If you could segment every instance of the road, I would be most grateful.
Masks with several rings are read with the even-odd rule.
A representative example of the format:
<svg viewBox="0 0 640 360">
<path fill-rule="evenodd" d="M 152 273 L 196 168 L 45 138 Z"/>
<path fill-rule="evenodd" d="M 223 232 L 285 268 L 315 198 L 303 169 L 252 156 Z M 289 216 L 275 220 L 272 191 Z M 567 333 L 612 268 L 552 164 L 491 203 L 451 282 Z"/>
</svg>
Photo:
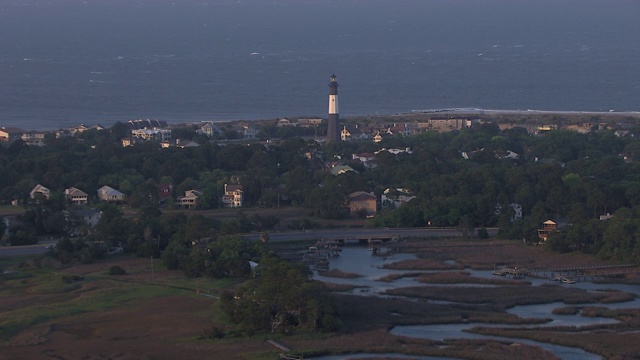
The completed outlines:
<svg viewBox="0 0 640 360">
<path fill-rule="evenodd" d="M 462 236 L 461 231 L 452 228 L 373 228 L 371 229 L 345 229 L 323 230 L 314 230 L 276 233 L 268 233 L 270 242 L 274 241 L 276 242 L 297 241 L 323 239 L 331 240 L 354 239 L 380 239 L 397 237 L 401 239 L 404 238 L 421 238 Z M 243 235 L 243 237 L 250 240 L 259 240 L 261 233 Z M 497 229 L 487 229 L 490 237 L 494 237 L 497 233 Z"/>
<path fill-rule="evenodd" d="M 20 256 L 25 255 L 37 255 L 44 254 L 48 249 L 46 247 L 52 243 L 42 243 L 40 244 L 24 246 L 12 246 L 0 247 L 0 257 Z"/>
<path fill-rule="evenodd" d="M 425 238 L 462 236 L 461 231 L 454 228 L 372 228 L 370 229 L 347 229 L 315 230 L 284 232 L 278 232 L 269 233 L 269 242 L 276 242 L 303 241 L 326 239 L 327 240 L 386 239 L 396 237 L 401 239 L 406 238 Z M 47 246 L 54 244 L 51 242 L 25 246 L 12 246 L 0 247 L 0 257 L 44 254 L 47 250 Z M 260 240 L 261 232 L 243 235 L 245 239 L 256 241 Z M 490 237 L 494 237 L 497 233 L 497 229 L 488 227 L 487 231 Z"/>
</svg>

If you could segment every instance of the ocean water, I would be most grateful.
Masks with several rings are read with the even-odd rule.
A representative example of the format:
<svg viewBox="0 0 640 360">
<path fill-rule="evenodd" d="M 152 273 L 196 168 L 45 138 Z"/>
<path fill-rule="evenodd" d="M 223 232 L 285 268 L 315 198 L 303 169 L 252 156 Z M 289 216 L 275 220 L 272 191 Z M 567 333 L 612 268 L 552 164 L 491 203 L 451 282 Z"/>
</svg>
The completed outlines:
<svg viewBox="0 0 640 360">
<path fill-rule="evenodd" d="M 339 81 L 340 115 L 389 114 L 414 110 L 459 107 L 577 111 L 639 111 L 640 103 L 640 0 L 228 0 L 1 0 L 0 5 L 0 126 L 14 126 L 26 129 L 57 129 L 85 123 L 109 126 L 118 121 L 141 118 L 155 118 L 171 122 L 245 120 L 301 116 L 326 117 L 329 75 L 336 74 Z"/>
</svg>

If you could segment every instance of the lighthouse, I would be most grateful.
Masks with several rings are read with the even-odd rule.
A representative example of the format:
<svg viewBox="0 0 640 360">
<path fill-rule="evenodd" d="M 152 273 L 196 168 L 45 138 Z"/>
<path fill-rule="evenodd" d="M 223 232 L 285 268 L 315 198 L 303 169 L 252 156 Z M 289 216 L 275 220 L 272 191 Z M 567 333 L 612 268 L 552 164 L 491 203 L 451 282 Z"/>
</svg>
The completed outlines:
<svg viewBox="0 0 640 360">
<path fill-rule="evenodd" d="M 327 140 L 326 138 L 327 143 L 334 142 L 338 141 L 340 139 L 339 128 L 339 121 L 338 98 L 338 85 L 335 74 L 330 77 L 329 90 L 329 98 L 328 117 Z"/>
</svg>

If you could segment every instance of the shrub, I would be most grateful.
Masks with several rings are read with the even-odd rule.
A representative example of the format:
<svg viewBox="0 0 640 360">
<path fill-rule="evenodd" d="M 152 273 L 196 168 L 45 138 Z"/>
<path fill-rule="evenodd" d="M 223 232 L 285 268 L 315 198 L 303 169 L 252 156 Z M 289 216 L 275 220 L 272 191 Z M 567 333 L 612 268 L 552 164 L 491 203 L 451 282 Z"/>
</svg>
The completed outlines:
<svg viewBox="0 0 640 360">
<path fill-rule="evenodd" d="M 126 270 L 119 266 L 115 265 L 109 268 L 109 275 L 122 275 L 126 274 Z"/>
</svg>

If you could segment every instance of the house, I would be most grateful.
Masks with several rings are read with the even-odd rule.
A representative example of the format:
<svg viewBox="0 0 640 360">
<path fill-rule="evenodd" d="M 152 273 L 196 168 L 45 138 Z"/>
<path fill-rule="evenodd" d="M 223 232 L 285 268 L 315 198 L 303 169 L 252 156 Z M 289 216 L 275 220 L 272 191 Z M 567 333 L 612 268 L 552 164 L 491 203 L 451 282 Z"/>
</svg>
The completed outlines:
<svg viewBox="0 0 640 360">
<path fill-rule="evenodd" d="M 0 141 L 7 142 L 11 142 L 21 138 L 24 133 L 24 130 L 18 128 L 12 127 L 1 127 L 0 130 Z"/>
<path fill-rule="evenodd" d="M 98 197 L 101 201 L 110 202 L 124 202 L 125 198 L 124 194 L 117 190 L 106 185 L 97 190 Z"/>
<path fill-rule="evenodd" d="M 258 131 L 255 126 L 245 124 L 245 125 L 242 126 L 243 138 L 246 139 L 256 139 L 256 137 L 258 133 Z"/>
<path fill-rule="evenodd" d="M 75 127 L 69 128 L 69 131 L 74 135 L 78 134 L 76 133 L 81 133 L 86 131 L 90 129 L 89 128 L 83 124 L 80 125 Z"/>
<path fill-rule="evenodd" d="M 426 126 L 428 130 L 440 132 L 458 131 L 464 128 L 468 128 L 481 121 L 480 119 L 474 118 L 467 118 L 445 117 L 435 117 L 430 119 L 425 123 L 418 124 L 421 127 Z"/>
<path fill-rule="evenodd" d="M 105 129 L 104 127 L 98 124 L 88 127 L 83 124 L 80 125 L 69 129 L 70 133 L 71 133 L 75 136 L 77 133 L 81 133 L 90 130 L 95 130 L 100 131 Z"/>
<path fill-rule="evenodd" d="M 362 191 L 358 191 L 348 195 L 348 200 L 349 208 L 351 215 L 355 215 L 364 212 L 367 217 L 375 215 L 377 211 L 377 197 L 373 194 Z"/>
<path fill-rule="evenodd" d="M 222 200 L 224 207 L 229 207 L 234 208 L 243 206 L 243 194 L 242 185 L 236 184 L 224 184 L 224 194 Z"/>
<path fill-rule="evenodd" d="M 55 136 L 57 139 L 69 137 L 73 137 L 73 135 L 70 130 L 64 129 L 55 132 Z"/>
<path fill-rule="evenodd" d="M 212 123 L 206 123 L 206 124 L 202 126 L 198 131 L 197 129 L 197 133 L 204 134 L 210 137 L 213 137 L 217 135 L 221 135 L 222 131 L 217 126 Z"/>
<path fill-rule="evenodd" d="M 519 154 L 514 152 L 510 150 L 507 150 L 507 154 L 502 157 L 502 159 L 506 159 L 517 160 L 519 159 Z"/>
<path fill-rule="evenodd" d="M 277 127 L 290 126 L 297 126 L 297 123 L 294 123 L 289 120 L 290 119 L 283 118 L 278 120 L 277 121 Z"/>
<path fill-rule="evenodd" d="M 383 193 L 381 197 L 381 207 L 388 207 L 393 206 L 395 209 L 415 198 L 415 196 L 411 195 L 410 191 L 406 189 L 402 188 L 390 189 L 392 188 L 387 188 Z"/>
<path fill-rule="evenodd" d="M 168 199 L 172 198 L 173 194 L 173 186 L 169 184 L 160 184 L 158 187 L 158 199 L 160 203 L 164 202 Z"/>
<path fill-rule="evenodd" d="M 610 213 L 606 213 L 608 214 L 602 215 L 599 216 L 599 220 L 604 221 L 608 220 L 612 218 L 613 218 L 613 214 L 612 216 Z"/>
<path fill-rule="evenodd" d="M 363 152 L 363 153 L 356 154 L 352 154 L 352 158 L 355 160 L 358 160 L 362 162 L 362 163 L 366 163 L 375 160 L 375 154 L 367 152 Z"/>
<path fill-rule="evenodd" d="M 416 124 L 398 124 L 394 123 L 393 126 L 390 126 L 385 129 L 384 133 L 385 133 L 389 135 L 396 135 L 409 136 L 413 134 L 411 133 L 417 132 L 417 128 Z"/>
<path fill-rule="evenodd" d="M 513 212 L 513 216 L 511 218 L 512 223 L 514 221 L 522 220 L 523 218 L 523 210 L 521 205 L 516 203 L 511 203 L 509 206 L 512 208 Z"/>
<path fill-rule="evenodd" d="M 67 200 L 71 203 L 75 205 L 86 205 L 88 202 L 88 194 L 79 189 L 78 189 L 74 187 L 70 187 L 72 188 L 65 189 L 65 196 Z"/>
<path fill-rule="evenodd" d="M 177 202 L 176 203 L 177 205 L 188 209 L 191 209 L 196 207 L 198 203 L 198 198 L 202 196 L 202 192 L 198 190 L 187 190 L 186 192 L 185 190 L 185 195 L 177 198 Z"/>
<path fill-rule="evenodd" d="M 342 131 L 341 129 L 340 136 L 342 141 L 357 140 L 366 140 L 371 139 L 372 135 L 363 128 L 362 128 L 357 124 L 352 125 L 344 125 Z"/>
<path fill-rule="evenodd" d="M 299 126 L 305 127 L 309 127 L 321 125 L 323 121 L 321 118 L 299 118 L 298 121 Z"/>
<path fill-rule="evenodd" d="M 177 146 L 180 148 L 188 148 L 199 147 L 200 145 L 200 144 L 192 140 L 191 141 L 187 141 L 181 142 Z"/>
<path fill-rule="evenodd" d="M 155 119 L 154 120 L 148 119 L 145 120 L 141 119 L 135 120 L 128 120 L 127 126 L 131 129 L 160 129 L 164 128 L 168 126 L 167 122 Z"/>
<path fill-rule="evenodd" d="M 353 168 L 347 165 L 334 165 L 330 170 L 331 174 L 334 175 L 340 175 L 346 173 L 350 171 L 355 171 Z"/>
<path fill-rule="evenodd" d="M 516 203 L 511 203 L 508 205 L 496 204 L 495 211 L 495 215 L 500 216 L 504 214 L 510 214 L 510 222 L 518 221 L 523 219 L 523 209 L 521 205 Z"/>
<path fill-rule="evenodd" d="M 40 198 L 49 199 L 51 194 L 50 190 L 47 188 L 39 184 L 37 184 L 32 190 L 30 193 L 30 198 L 32 199 L 36 199 Z"/>
<path fill-rule="evenodd" d="M 7 235 L 11 232 L 10 231 L 21 225 L 22 225 L 22 223 L 17 215 L 7 215 L 2 217 L 2 221 L 3 221 L 5 227 L 4 234 L 0 235 L 1 236 Z"/>
<path fill-rule="evenodd" d="M 134 138 L 147 141 L 156 141 L 163 142 L 171 140 L 171 130 L 153 128 L 155 129 L 135 129 L 131 130 L 131 136 Z"/>
<path fill-rule="evenodd" d="M 537 230 L 539 240 L 545 242 L 547 241 L 550 234 L 557 231 L 558 229 L 557 223 L 551 220 L 546 221 L 542 223 L 542 228 Z"/>
<path fill-rule="evenodd" d="M 44 145 L 45 133 L 40 131 L 27 131 L 22 134 L 21 138 L 26 144 L 33 145 L 40 145 L 40 146 Z"/>
<path fill-rule="evenodd" d="M 91 228 L 98 224 L 103 213 L 95 209 L 75 209 L 71 211 L 70 210 L 69 215 L 74 218 L 85 224 L 90 228 Z"/>
<path fill-rule="evenodd" d="M 412 153 L 414 152 L 409 148 L 408 147 L 404 149 L 399 149 L 395 148 L 389 149 L 383 148 L 375 152 L 373 152 L 377 155 L 379 152 L 386 151 L 392 154 L 397 155 L 401 153 L 413 154 Z"/>
</svg>

